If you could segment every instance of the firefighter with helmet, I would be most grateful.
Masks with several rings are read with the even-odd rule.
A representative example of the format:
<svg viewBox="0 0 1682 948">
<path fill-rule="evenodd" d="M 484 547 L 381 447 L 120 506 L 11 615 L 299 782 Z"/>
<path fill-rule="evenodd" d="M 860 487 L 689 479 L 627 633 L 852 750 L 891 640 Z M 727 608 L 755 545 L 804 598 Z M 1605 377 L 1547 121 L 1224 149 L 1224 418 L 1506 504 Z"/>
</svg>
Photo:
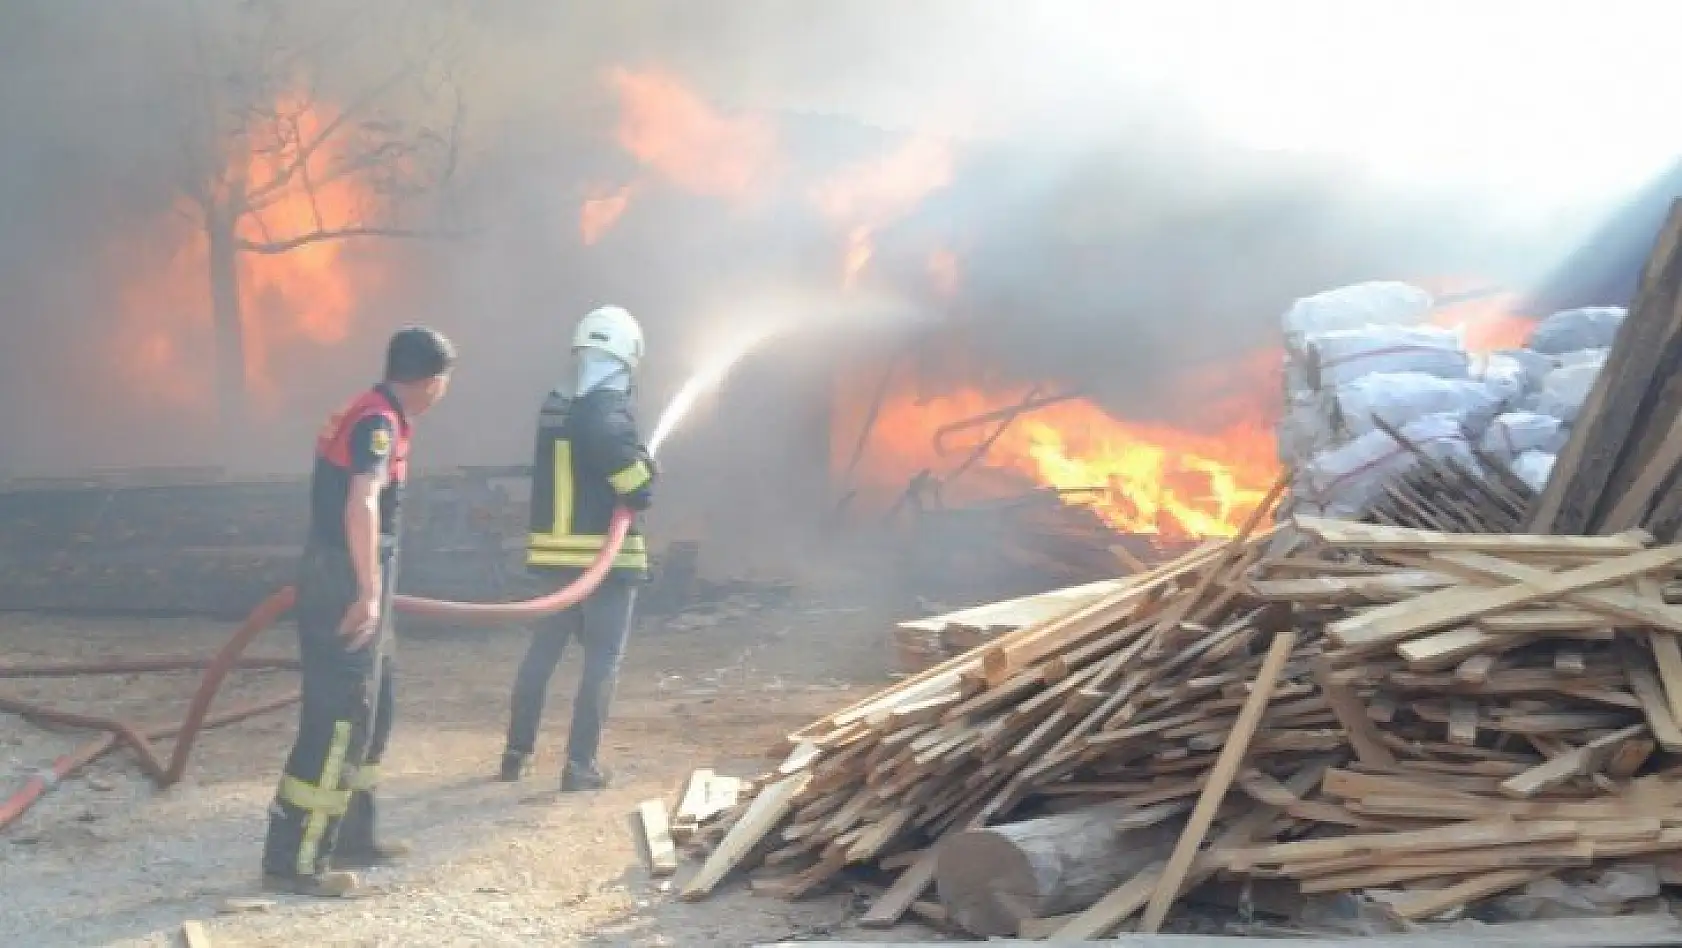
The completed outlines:
<svg viewBox="0 0 1682 948">
<path fill-rule="evenodd" d="M 642 328 L 626 309 L 606 305 L 585 315 L 574 331 L 572 375 L 548 394 L 538 416 L 533 467 L 527 567 L 557 590 L 575 580 L 602 550 L 612 515 L 619 505 L 641 513 L 649 507 L 658 470 L 639 436 L 631 405 L 636 374 L 644 353 Z M 575 699 L 560 788 L 566 792 L 606 788 L 609 777 L 598 762 L 598 750 L 633 617 L 636 588 L 647 578 L 649 559 L 640 523 L 634 523 L 605 580 L 583 603 L 543 620 L 536 629 L 516 675 L 500 779 L 515 782 L 530 771 L 549 682 L 568 642 L 576 639 L 584 651 L 582 676 Z"/>
</svg>

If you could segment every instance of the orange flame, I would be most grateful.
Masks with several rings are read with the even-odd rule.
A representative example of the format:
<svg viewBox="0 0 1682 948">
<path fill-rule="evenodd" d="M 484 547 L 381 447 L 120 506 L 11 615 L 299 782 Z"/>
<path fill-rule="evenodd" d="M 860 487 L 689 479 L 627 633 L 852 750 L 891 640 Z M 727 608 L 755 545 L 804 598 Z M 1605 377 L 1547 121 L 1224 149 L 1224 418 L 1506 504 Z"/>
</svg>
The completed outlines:
<svg viewBox="0 0 1682 948">
<path fill-rule="evenodd" d="M 847 227 L 847 245 L 843 260 L 843 286 L 854 286 L 874 255 L 874 232 L 909 213 L 930 194 L 950 184 L 954 173 L 954 161 L 950 147 L 941 140 L 919 136 L 909 140 L 892 154 L 848 168 L 819 184 L 810 193 L 811 200 L 824 216 Z"/>
<path fill-rule="evenodd" d="M 1206 373 L 1223 377 L 1231 401 L 1203 385 L 1198 373 L 1188 374 L 1185 385 L 1210 394 L 1211 418 L 1199 419 L 1200 430 L 1121 420 L 1084 397 L 1060 401 L 1017 415 L 981 457 L 979 465 L 942 488 L 941 501 L 953 505 L 1038 487 L 1058 488 L 1065 502 L 1089 505 L 1110 527 L 1125 533 L 1155 535 L 1166 540 L 1234 535 L 1264 498 L 1279 472 L 1271 426 L 1261 407 L 1276 389 L 1264 373 L 1276 371 L 1274 354 L 1260 353 Z M 998 427 L 998 421 L 953 428 L 941 435 L 943 427 L 1019 406 L 1032 390 L 1027 386 L 953 385 L 934 395 L 918 394 L 926 380 L 898 370 L 877 413 L 865 459 L 849 486 L 869 502 L 890 503 L 921 470 L 945 479 Z M 878 381 L 867 372 L 841 378 L 832 427 L 832 455 L 839 470 L 848 465 Z"/>
<path fill-rule="evenodd" d="M 1432 314 L 1431 324 L 1440 327 L 1462 327 L 1467 348 L 1474 353 L 1485 353 L 1498 350 L 1522 348 L 1536 324 L 1536 320 L 1517 311 L 1522 298 L 1521 294 L 1508 292 L 1444 306 Z"/>
<path fill-rule="evenodd" d="M 124 317 L 116 333 L 110 363 L 143 396 L 178 411 L 214 406 L 214 332 L 210 307 L 209 242 L 198 205 L 184 198 L 177 209 L 141 241 L 149 253 L 160 241 L 173 247 L 162 259 L 140 266 L 140 275 L 122 288 L 119 301 Z M 358 298 L 376 285 L 381 274 L 370 253 L 342 241 L 322 240 L 276 253 L 239 252 L 236 263 L 247 388 L 256 406 L 272 412 L 281 402 L 280 363 L 298 357 L 298 349 L 336 345 L 351 336 Z M 301 144 L 314 141 L 334 118 L 331 109 L 293 99 L 281 101 L 276 111 L 295 127 L 277 140 L 254 142 L 250 153 L 236 157 L 254 208 L 236 223 L 236 236 L 254 244 L 273 244 L 357 223 L 368 200 L 366 186 L 353 174 L 336 173 L 342 154 L 331 139 L 301 162 L 301 172 L 285 177 L 281 170 L 298 160 Z M 111 248 L 124 259 L 143 259 L 126 240 Z M 185 220 L 197 220 L 198 227 L 183 229 Z"/>
<path fill-rule="evenodd" d="M 581 208 L 579 223 L 582 241 L 587 246 L 596 244 L 607 231 L 611 229 L 624 213 L 634 192 L 635 186 L 628 184 L 603 195 L 586 199 Z"/>
<path fill-rule="evenodd" d="M 724 116 L 668 73 L 614 68 L 607 77 L 622 102 L 617 134 L 618 144 L 645 166 L 658 172 L 677 187 L 696 194 L 726 197 L 745 197 L 763 184 L 777 164 L 778 142 L 775 128 L 768 121 L 754 115 Z"/>
</svg>

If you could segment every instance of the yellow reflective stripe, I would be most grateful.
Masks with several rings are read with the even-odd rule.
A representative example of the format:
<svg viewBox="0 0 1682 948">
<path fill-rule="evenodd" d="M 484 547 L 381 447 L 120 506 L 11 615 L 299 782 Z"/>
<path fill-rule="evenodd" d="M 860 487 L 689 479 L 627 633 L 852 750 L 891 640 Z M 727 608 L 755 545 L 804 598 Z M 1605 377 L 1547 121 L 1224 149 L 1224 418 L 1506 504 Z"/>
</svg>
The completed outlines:
<svg viewBox="0 0 1682 948">
<path fill-rule="evenodd" d="M 581 552 L 565 552 L 532 550 L 527 553 L 527 566 L 556 567 L 573 567 L 586 568 L 594 562 L 595 554 Z M 612 566 L 616 568 L 647 568 L 649 561 L 645 552 L 622 553 L 615 557 Z"/>
<path fill-rule="evenodd" d="M 528 538 L 528 548 L 535 550 L 543 550 L 569 552 L 593 552 L 601 549 L 605 541 L 605 536 L 577 535 L 531 534 Z M 646 552 L 646 539 L 641 535 L 627 536 L 621 547 L 621 551 Z"/>
<path fill-rule="evenodd" d="M 608 480 L 618 494 L 623 495 L 631 493 L 646 485 L 652 478 L 652 472 L 644 461 L 638 460 L 625 468 L 613 474 L 609 475 Z"/>
<path fill-rule="evenodd" d="M 338 791 L 346 754 L 349 748 L 351 733 L 350 721 L 336 721 L 317 788 L 323 791 Z M 300 875 L 313 875 L 316 870 L 315 864 L 320 843 L 334 814 L 324 809 L 311 809 L 299 846 L 296 870 Z"/>
<path fill-rule="evenodd" d="M 563 438 L 554 442 L 553 506 L 554 515 L 552 527 L 557 534 L 570 534 L 573 527 L 573 514 L 574 492 L 570 441 Z"/>
<path fill-rule="evenodd" d="M 347 790 L 326 790 L 295 777 L 287 775 L 282 778 L 279 793 L 281 799 L 301 809 L 313 812 L 322 811 L 334 816 L 341 816 L 347 811 L 351 793 Z"/>
<path fill-rule="evenodd" d="M 371 791 L 377 788 L 381 777 L 381 766 L 377 764 L 365 764 L 358 768 L 349 776 L 348 785 L 350 791 Z"/>
</svg>

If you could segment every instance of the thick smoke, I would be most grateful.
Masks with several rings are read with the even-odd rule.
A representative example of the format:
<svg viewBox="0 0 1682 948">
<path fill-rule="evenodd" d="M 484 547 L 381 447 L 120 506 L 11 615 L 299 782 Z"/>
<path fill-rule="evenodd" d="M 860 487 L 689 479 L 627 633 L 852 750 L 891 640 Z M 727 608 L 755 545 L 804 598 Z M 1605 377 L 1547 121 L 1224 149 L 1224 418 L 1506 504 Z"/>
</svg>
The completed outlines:
<svg viewBox="0 0 1682 948">
<path fill-rule="evenodd" d="M 1380 185 L 1347 160 L 1249 151 L 1228 140 L 1178 92 L 1132 75 L 1101 40 L 1115 22 L 1102 1 L 1026 5 L 993 0 L 798 5 L 778 2 L 559 4 L 534 0 L 293 3 L 276 35 L 253 33 L 239 3 L 163 0 L 123 3 L 0 4 L 0 271 L 9 341 L 0 348 L 0 469 L 33 473 L 151 464 L 224 464 L 262 471 L 300 472 L 318 418 L 374 372 L 384 332 L 403 322 L 433 322 L 457 338 L 465 359 L 452 397 L 429 423 L 420 452 L 426 464 L 523 464 L 534 404 L 566 372 L 565 333 L 577 314 L 606 301 L 629 306 L 646 320 L 652 344 L 643 400 L 650 415 L 713 341 L 747 319 L 820 327 L 757 355 L 671 450 L 673 508 L 738 525 L 742 509 L 781 511 L 754 521 L 809 519 L 823 506 L 826 378 L 840 352 L 892 352 L 898 338 L 948 316 L 967 320 L 1000 370 L 1023 379 L 1066 379 L 1090 387 L 1112 411 L 1173 419 L 1186 408 L 1168 383 L 1175 375 L 1268 345 L 1278 312 L 1293 297 L 1356 279 L 1443 276 L 1529 285 L 1587 233 L 1582 215 L 1517 226 L 1508 205 L 1442 187 Z M 314 91 L 327 101 L 350 103 L 406 61 L 425 64 L 382 108 L 381 119 L 412 121 L 446 79 L 464 106 L 455 176 L 430 212 L 450 226 L 448 239 L 355 243 L 354 260 L 378 273 L 354 302 L 354 331 L 341 342 L 288 348 L 279 405 L 258 413 L 233 447 L 200 410 L 158 407 L 122 364 L 147 354 L 112 349 L 132 284 L 167 265 L 191 222 L 165 225 L 206 146 L 192 135 L 196 80 L 268 74 L 286 61 L 330 61 Z M 613 138 L 622 108 L 605 76 L 615 67 L 669 73 L 727 116 L 750 116 L 775 130 L 776 155 L 747 195 L 694 194 L 634 159 Z M 839 291 L 846 228 L 815 209 L 810 191 L 830 175 L 893 151 L 915 135 L 946 137 L 954 154 L 953 181 L 880 224 L 860 295 Z M 641 181 L 622 218 L 592 247 L 578 233 L 582 201 Z M 959 258 L 959 289 L 949 300 L 931 288 L 926 261 L 937 250 Z M 913 318 L 864 340 L 840 329 L 886 311 Z M 189 282 L 183 307 L 209 306 Z"/>
</svg>

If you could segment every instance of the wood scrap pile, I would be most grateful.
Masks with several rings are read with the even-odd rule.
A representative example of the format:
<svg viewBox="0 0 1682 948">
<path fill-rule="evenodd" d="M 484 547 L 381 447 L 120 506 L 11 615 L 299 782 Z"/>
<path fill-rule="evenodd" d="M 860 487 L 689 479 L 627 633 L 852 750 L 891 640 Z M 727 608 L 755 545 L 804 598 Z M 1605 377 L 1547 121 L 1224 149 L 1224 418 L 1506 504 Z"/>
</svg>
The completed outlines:
<svg viewBox="0 0 1682 948">
<path fill-rule="evenodd" d="M 1636 298 L 1572 428 L 1571 437 L 1559 456 L 1549 482 L 1527 523 L 1530 532 L 1558 534 L 1610 534 L 1641 526 L 1666 543 L 1682 533 L 1682 492 L 1677 481 L 1682 474 L 1682 200 L 1673 204 L 1667 221 L 1642 274 Z"/>
<path fill-rule="evenodd" d="M 1367 891 L 1397 920 L 1426 920 L 1535 883 L 1567 881 L 1682 850 L 1682 775 L 1662 752 L 1682 751 L 1682 613 L 1660 594 L 1682 562 L 1682 546 L 1657 546 L 1637 531 L 1600 538 L 1454 534 L 1309 518 L 1196 552 L 1129 579 L 1064 615 L 1028 624 L 792 734 L 793 753 L 715 826 L 721 840 L 682 892 L 699 899 L 736 869 L 754 869 L 757 887 L 797 898 L 854 866 L 898 873 L 862 922 L 888 926 L 937 892 L 945 918 L 976 933 L 1093 939 L 1126 928 L 1157 932 L 1186 893 L 1216 877 L 1291 881 L 1305 893 Z"/>
<path fill-rule="evenodd" d="M 1398 431 L 1375 419 L 1376 423 L 1416 456 L 1417 465 L 1385 486 L 1382 494 L 1362 519 L 1380 524 L 1461 533 L 1519 533 L 1536 501 L 1536 492 L 1499 460 L 1486 454 L 1477 456 L 1482 472 L 1474 472 L 1450 458 L 1438 459 L 1417 448 Z"/>
</svg>

